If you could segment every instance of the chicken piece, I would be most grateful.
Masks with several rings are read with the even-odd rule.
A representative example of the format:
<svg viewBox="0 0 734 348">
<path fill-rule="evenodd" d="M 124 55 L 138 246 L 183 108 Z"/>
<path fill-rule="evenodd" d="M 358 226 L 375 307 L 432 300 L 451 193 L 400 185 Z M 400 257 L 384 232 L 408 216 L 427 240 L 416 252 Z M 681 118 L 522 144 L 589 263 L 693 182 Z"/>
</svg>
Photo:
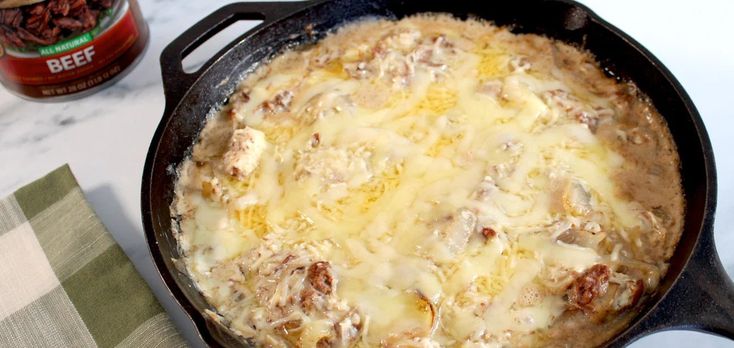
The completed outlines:
<svg viewBox="0 0 734 348">
<path fill-rule="evenodd" d="M 264 133 L 249 127 L 245 127 L 247 128 L 235 130 L 231 138 L 228 150 L 223 157 L 223 161 L 226 173 L 235 177 L 242 179 L 250 175 L 257 167 L 261 157 L 267 145 L 267 142 Z"/>
<path fill-rule="evenodd" d="M 367 182 L 372 178 L 373 174 L 370 164 L 370 158 L 373 154 L 363 148 L 355 150 L 349 150 L 341 148 L 321 146 L 303 153 L 303 155 L 296 165 L 295 176 L 296 180 L 303 180 L 309 177 L 314 177 L 321 181 L 326 191 L 339 184 L 346 184 L 346 187 L 356 187 Z"/>
<path fill-rule="evenodd" d="M 475 230 L 477 223 L 477 217 L 473 212 L 467 209 L 460 209 L 457 214 L 448 216 L 442 221 L 440 230 L 439 231 L 441 236 L 445 242 L 448 249 L 455 254 L 461 253 L 465 249 L 471 235 Z"/>
<path fill-rule="evenodd" d="M 580 182 L 577 179 L 568 179 L 560 182 L 557 188 L 555 195 L 557 197 L 553 208 L 555 211 L 576 216 L 584 216 L 590 213 L 593 209 L 591 192 Z"/>
<path fill-rule="evenodd" d="M 330 343 L 331 346 L 336 347 L 351 347 L 359 338 L 362 332 L 363 325 L 361 316 L 355 310 L 346 316 L 343 320 L 335 324 L 336 336 Z"/>
<path fill-rule="evenodd" d="M 613 310 L 619 311 L 636 305 L 644 293 L 645 289 L 644 282 L 640 279 L 631 279 L 621 283 L 617 289 L 612 305 Z"/>
</svg>

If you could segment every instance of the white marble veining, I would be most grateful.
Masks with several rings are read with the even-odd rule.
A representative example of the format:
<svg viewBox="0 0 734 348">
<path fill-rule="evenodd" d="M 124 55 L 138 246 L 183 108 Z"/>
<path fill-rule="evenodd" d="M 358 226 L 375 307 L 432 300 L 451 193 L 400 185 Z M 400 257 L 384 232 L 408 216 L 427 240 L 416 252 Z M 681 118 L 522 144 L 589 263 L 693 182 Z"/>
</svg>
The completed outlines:
<svg viewBox="0 0 734 348">
<path fill-rule="evenodd" d="M 130 74 L 113 86 L 85 99 L 68 103 L 40 104 L 21 100 L 0 89 L 0 196 L 4 196 L 26 183 L 65 163 L 69 163 L 92 205 L 152 288 L 193 346 L 201 346 L 181 311 L 165 290 L 154 269 L 144 241 L 139 209 L 140 178 L 150 139 L 163 111 L 164 103 L 158 58 L 163 47 L 196 21 L 229 1 L 223 0 L 194 1 L 140 0 L 141 6 L 151 29 L 151 42 L 144 59 Z M 584 0 L 586 4 L 603 17 L 637 39 L 663 61 L 686 88 L 704 118 L 716 152 L 719 180 L 719 199 L 715 235 L 722 260 L 731 276 L 734 271 L 734 203 L 734 157 L 730 153 L 734 147 L 734 112 L 732 108 L 731 88 L 734 84 L 734 47 L 731 43 L 734 27 L 730 17 L 734 12 L 734 2 L 723 0 L 704 0 L 694 3 L 680 0 L 618 1 Z M 734 342 L 701 333 L 672 331 L 653 335 L 634 343 L 633 347 L 733 347 Z M 196 57 L 193 62 L 206 58 Z"/>
</svg>

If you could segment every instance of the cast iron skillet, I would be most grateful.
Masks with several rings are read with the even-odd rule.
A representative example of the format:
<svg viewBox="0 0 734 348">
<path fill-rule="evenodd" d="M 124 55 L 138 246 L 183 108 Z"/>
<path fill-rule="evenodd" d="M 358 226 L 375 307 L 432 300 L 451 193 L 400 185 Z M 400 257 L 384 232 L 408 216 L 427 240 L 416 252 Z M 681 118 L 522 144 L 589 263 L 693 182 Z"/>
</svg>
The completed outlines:
<svg viewBox="0 0 734 348">
<path fill-rule="evenodd" d="M 242 346 L 226 328 L 210 320 L 205 310 L 210 308 L 185 273 L 178 268 L 173 260 L 181 257 L 171 230 L 172 222 L 169 206 L 172 202 L 176 168 L 187 156 L 210 112 L 225 103 L 244 73 L 251 71 L 255 65 L 288 47 L 317 40 L 327 31 L 346 22 L 368 16 L 397 18 L 421 12 L 447 12 L 462 18 L 473 16 L 489 19 L 499 25 L 509 25 L 518 33 L 537 33 L 578 45 L 593 52 L 610 75 L 634 81 L 652 100 L 668 123 L 679 151 L 687 208 L 683 235 L 672 259 L 669 271 L 657 291 L 625 330 L 605 344 L 612 347 L 623 346 L 647 334 L 668 329 L 689 329 L 710 332 L 734 339 L 734 287 L 722 267 L 715 249 L 712 231 L 716 199 L 716 174 L 712 149 L 699 114 L 686 92 L 659 60 L 634 40 L 581 5 L 569 0 L 519 0 L 508 1 L 440 0 L 318 0 L 309 2 L 253 3 L 236 3 L 221 8 L 187 30 L 163 51 L 161 61 L 166 103 L 165 112 L 150 146 L 142 182 L 142 216 L 147 239 L 155 264 L 169 290 L 195 323 L 203 340 L 211 346 Z M 197 73 L 184 73 L 181 61 L 198 46 L 229 25 L 240 20 L 263 20 L 262 24 L 241 36 L 209 60 Z"/>
</svg>

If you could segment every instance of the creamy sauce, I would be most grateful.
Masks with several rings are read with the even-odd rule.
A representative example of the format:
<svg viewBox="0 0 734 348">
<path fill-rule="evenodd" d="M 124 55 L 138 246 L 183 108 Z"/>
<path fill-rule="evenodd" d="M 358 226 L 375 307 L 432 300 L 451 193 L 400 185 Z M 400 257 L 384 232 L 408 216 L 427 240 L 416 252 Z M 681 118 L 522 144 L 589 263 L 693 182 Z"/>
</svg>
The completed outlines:
<svg viewBox="0 0 734 348">
<path fill-rule="evenodd" d="M 226 324 L 242 336 L 270 346 L 382 346 L 391 347 L 580 345 L 599 344 L 610 335 L 620 319 L 656 288 L 679 237 L 684 207 L 675 148 L 663 120 L 631 84 L 618 83 L 604 76 L 590 54 L 536 35 L 516 35 L 486 23 L 433 16 L 392 21 L 374 20 L 348 25 L 311 47 L 282 54 L 245 79 L 222 112 L 208 122 L 190 159 L 182 165 L 174 210 L 180 221 L 179 240 L 187 270 Z"/>
</svg>

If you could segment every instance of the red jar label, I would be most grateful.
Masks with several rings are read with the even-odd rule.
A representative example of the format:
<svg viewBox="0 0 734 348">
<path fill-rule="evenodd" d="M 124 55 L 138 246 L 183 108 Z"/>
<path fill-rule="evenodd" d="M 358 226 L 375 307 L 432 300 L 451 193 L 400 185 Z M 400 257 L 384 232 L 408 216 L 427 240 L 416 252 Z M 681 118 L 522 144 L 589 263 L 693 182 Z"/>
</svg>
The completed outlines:
<svg viewBox="0 0 734 348">
<path fill-rule="evenodd" d="M 143 50 L 147 37 L 142 37 L 146 28 L 141 22 L 139 12 L 135 2 L 125 3 L 118 13 L 111 18 L 106 26 L 101 25 L 87 32 L 67 39 L 49 46 L 35 48 L 33 52 L 25 52 L 8 47 L 1 52 L 0 61 L 0 80 L 8 88 L 26 96 L 34 98 L 47 98 L 73 94 L 93 88 L 100 85 L 121 73 Z"/>
</svg>

